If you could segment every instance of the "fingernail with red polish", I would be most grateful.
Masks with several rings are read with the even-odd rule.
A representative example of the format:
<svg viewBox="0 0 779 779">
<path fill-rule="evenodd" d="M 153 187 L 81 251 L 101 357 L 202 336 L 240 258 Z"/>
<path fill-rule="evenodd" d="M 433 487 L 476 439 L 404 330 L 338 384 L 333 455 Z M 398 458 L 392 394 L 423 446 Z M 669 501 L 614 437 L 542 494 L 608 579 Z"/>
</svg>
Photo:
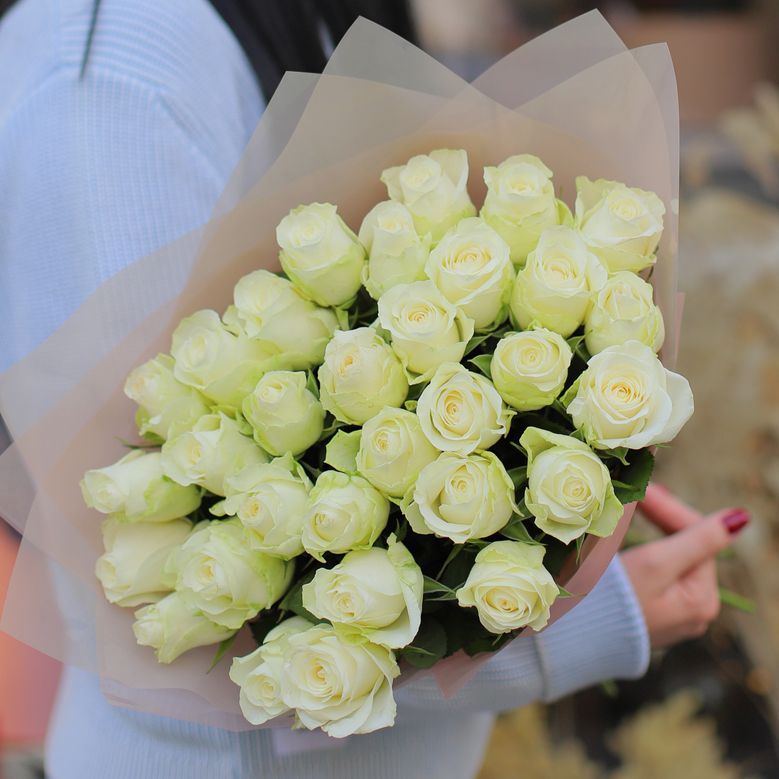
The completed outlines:
<svg viewBox="0 0 779 779">
<path fill-rule="evenodd" d="M 723 517 L 723 522 L 728 532 L 732 535 L 739 533 L 750 521 L 750 515 L 745 509 L 735 509 Z"/>
</svg>

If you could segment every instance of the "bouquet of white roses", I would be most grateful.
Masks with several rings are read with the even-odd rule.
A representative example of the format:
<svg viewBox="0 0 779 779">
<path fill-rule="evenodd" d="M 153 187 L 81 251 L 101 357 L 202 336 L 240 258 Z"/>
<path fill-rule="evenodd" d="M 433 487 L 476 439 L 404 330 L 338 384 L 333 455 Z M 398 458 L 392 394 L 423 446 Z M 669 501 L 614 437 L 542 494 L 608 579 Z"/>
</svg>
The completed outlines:
<svg viewBox="0 0 779 779">
<path fill-rule="evenodd" d="M 0 459 L 0 512 L 25 532 L 1 627 L 54 657 L 99 671 L 106 695 L 119 704 L 235 729 L 268 724 L 322 729 L 334 736 L 371 732 L 395 721 L 393 687 L 428 669 L 449 692 L 479 663 L 524 631 L 543 629 L 590 590 L 614 553 L 653 467 L 652 447 L 672 440 L 693 410 L 688 382 L 666 368 L 675 357 L 676 150 L 671 62 L 662 46 L 628 52 L 599 15 L 587 15 L 516 51 L 470 86 L 387 32 L 360 21 L 338 46 L 324 76 L 286 75 L 209 224 L 109 279 L 48 342 L 0 377 L 0 405 L 16 442 Z"/>
<path fill-rule="evenodd" d="M 649 446 L 670 442 L 693 411 L 687 380 L 665 369 L 655 355 L 664 339 L 663 319 L 649 283 L 638 274 L 653 265 L 665 209 L 657 195 L 613 181 L 578 179 L 574 212 L 555 197 L 551 170 L 537 157 L 521 153 L 483 170 L 488 193 L 478 214 L 467 190 L 467 151 L 438 149 L 381 173 L 390 197 L 371 208 L 356 235 L 328 202 L 294 207 L 276 228 L 282 274 L 258 269 L 238 280 L 226 311 L 201 310 L 183 319 L 173 331 L 170 351 L 132 370 L 124 390 L 138 405 L 137 424 L 151 447 L 135 449 L 113 465 L 87 472 L 81 486 L 86 504 L 108 515 L 97 573 L 110 602 L 137 609 L 134 636 L 167 664 L 192 647 L 220 643 L 220 657 L 240 628 L 248 624 L 258 647 L 233 661 L 230 676 L 240 687 L 240 709 L 256 725 L 294 709 L 298 725 L 342 736 L 390 726 L 396 716 L 392 688 L 401 660 L 423 669 L 460 650 L 470 655 L 495 651 L 524 628 L 542 629 L 561 590 L 554 577 L 589 534 L 603 538 L 613 533 L 627 503 L 640 498 L 653 467 Z"/>
</svg>

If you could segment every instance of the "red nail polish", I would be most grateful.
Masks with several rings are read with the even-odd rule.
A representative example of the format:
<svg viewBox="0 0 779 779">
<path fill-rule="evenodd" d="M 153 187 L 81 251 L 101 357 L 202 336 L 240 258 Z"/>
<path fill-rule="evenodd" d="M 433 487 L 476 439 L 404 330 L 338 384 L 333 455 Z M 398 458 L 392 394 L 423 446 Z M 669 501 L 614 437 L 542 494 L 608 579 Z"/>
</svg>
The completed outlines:
<svg viewBox="0 0 779 779">
<path fill-rule="evenodd" d="M 750 515 L 745 509 L 735 509 L 723 517 L 723 522 L 728 532 L 732 535 L 739 533 L 750 521 Z"/>
</svg>

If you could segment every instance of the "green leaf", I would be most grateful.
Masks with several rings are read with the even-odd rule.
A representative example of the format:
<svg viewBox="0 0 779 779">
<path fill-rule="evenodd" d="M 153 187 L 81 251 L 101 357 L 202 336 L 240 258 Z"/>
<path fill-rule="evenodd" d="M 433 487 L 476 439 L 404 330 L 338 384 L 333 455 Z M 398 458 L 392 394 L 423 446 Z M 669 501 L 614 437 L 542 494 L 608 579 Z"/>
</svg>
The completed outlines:
<svg viewBox="0 0 779 779">
<path fill-rule="evenodd" d="M 427 601 L 447 601 L 456 600 L 456 595 L 454 590 L 446 585 L 428 576 L 424 576 L 424 599 Z"/>
<path fill-rule="evenodd" d="M 336 316 L 338 324 L 339 329 L 343 331 L 347 331 L 351 329 L 350 325 L 349 316 L 349 311 L 343 308 L 336 307 L 333 310 Z"/>
<path fill-rule="evenodd" d="M 525 518 L 515 514 L 513 518 L 499 531 L 500 535 L 511 540 L 517 541 L 533 545 L 540 545 L 533 539 L 524 523 Z"/>
<path fill-rule="evenodd" d="M 326 445 L 324 462 L 341 472 L 347 474 L 353 474 L 357 472 L 356 459 L 360 444 L 361 430 L 346 432 L 339 429 Z"/>
<path fill-rule="evenodd" d="M 517 466 L 519 467 L 512 468 L 507 471 L 508 474 L 511 479 L 515 489 L 518 489 L 527 483 L 527 466 Z"/>
<path fill-rule="evenodd" d="M 608 458 L 610 457 L 618 460 L 625 466 L 630 465 L 627 459 L 627 455 L 631 451 L 625 447 L 617 447 L 619 448 L 598 450 L 598 454 L 603 458 Z"/>
<path fill-rule="evenodd" d="M 304 576 L 292 585 L 286 594 L 279 603 L 279 608 L 305 618 L 312 622 L 316 623 L 318 619 L 303 607 L 302 594 L 302 590 L 303 586 L 312 580 L 316 571 L 315 569 L 310 571 Z"/>
<path fill-rule="evenodd" d="M 577 597 L 576 593 L 572 593 L 560 585 L 558 584 L 558 598 L 564 598 Z"/>
<path fill-rule="evenodd" d="M 484 335 L 473 336 L 468 342 L 464 354 L 466 356 L 470 354 L 479 346 L 485 341 L 491 337 L 491 334 L 482 334 Z"/>
<path fill-rule="evenodd" d="M 724 587 L 719 586 L 719 595 L 721 603 L 747 613 L 754 613 L 756 609 L 756 603 L 751 599 Z"/>
<path fill-rule="evenodd" d="M 318 400 L 320 396 L 319 391 L 319 386 L 313 371 L 309 370 L 307 373 L 307 380 L 306 389 L 314 395 Z"/>
<path fill-rule="evenodd" d="M 327 440 L 337 431 L 347 424 L 338 420 L 328 414 L 324 428 L 318 440 L 320 442 Z"/>
<path fill-rule="evenodd" d="M 654 466 L 654 457 L 648 449 L 642 449 L 630 453 L 630 463 L 619 472 L 620 479 L 612 482 L 616 496 L 623 505 L 636 501 L 643 500 Z"/>
<path fill-rule="evenodd" d="M 229 649 L 235 641 L 238 634 L 237 630 L 233 635 L 219 643 L 218 647 L 213 660 L 206 673 L 210 673 L 218 664 L 224 655 Z"/>
<path fill-rule="evenodd" d="M 418 632 L 412 643 L 400 650 L 399 655 L 411 665 L 418 668 L 429 668 L 445 656 L 447 648 L 447 638 L 445 630 L 439 622 L 433 618 L 428 616 L 422 623 Z"/>
<path fill-rule="evenodd" d="M 491 380 L 491 372 L 490 367 L 492 359 L 492 355 L 488 354 L 484 354 L 468 360 L 470 364 L 477 368 L 477 370 Z"/>
</svg>

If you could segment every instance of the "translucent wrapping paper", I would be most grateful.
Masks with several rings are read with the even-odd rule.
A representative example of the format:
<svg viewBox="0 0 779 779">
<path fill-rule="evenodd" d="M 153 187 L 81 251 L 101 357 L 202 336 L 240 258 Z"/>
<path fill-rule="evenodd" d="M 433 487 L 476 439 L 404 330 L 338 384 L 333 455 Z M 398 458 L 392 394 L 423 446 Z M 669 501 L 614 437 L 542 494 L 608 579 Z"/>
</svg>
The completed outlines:
<svg viewBox="0 0 779 779">
<path fill-rule="evenodd" d="M 678 121 L 675 78 L 667 47 L 659 44 L 629 51 L 599 14 L 591 12 L 515 50 L 470 85 L 412 45 L 362 19 L 344 36 L 322 76 L 287 73 L 207 224 L 123 270 L 97 290 L 48 341 L 0 376 L 0 409 L 15 442 L 0 458 L 0 514 L 24 534 L 0 623 L 0 629 L 63 662 L 98 672 L 108 699 L 120 705 L 232 729 L 251 728 L 239 711 L 237 688 L 229 680 L 227 658 L 207 675 L 214 647 L 191 651 L 169 666 L 159 665 L 151 651 L 134 644 L 131 611 L 107 604 L 92 571 L 102 548 L 99 518 L 84 506 L 78 484 L 85 471 L 114 461 L 126 452 L 120 438 L 135 440 L 134 407 L 121 390 L 129 370 L 168 348 L 172 330 L 180 318 L 200 308 L 224 309 L 238 278 L 256 268 L 278 269 L 275 226 L 294 205 L 316 201 L 332 201 L 352 229 L 384 194 L 380 171 L 435 148 L 466 148 L 470 163 L 469 191 L 478 205 L 483 199 L 482 169 L 516 153 L 535 153 L 554 171 L 557 196 L 573 205 L 575 175 L 613 179 L 656 192 L 669 209 L 652 279 L 669 335 L 661 355 L 668 368 L 674 364 L 678 326 L 676 283 L 678 171 Z M 633 510 L 628 506 L 616 533 L 608 539 L 587 538 L 578 567 L 572 564 L 560 583 L 577 596 L 556 601 L 552 621 L 571 608 L 592 588 L 617 550 Z M 446 695 L 455 692 L 489 655 L 472 658 L 454 655 L 432 669 Z M 247 630 L 229 652 L 240 656 L 252 647 Z"/>
</svg>

